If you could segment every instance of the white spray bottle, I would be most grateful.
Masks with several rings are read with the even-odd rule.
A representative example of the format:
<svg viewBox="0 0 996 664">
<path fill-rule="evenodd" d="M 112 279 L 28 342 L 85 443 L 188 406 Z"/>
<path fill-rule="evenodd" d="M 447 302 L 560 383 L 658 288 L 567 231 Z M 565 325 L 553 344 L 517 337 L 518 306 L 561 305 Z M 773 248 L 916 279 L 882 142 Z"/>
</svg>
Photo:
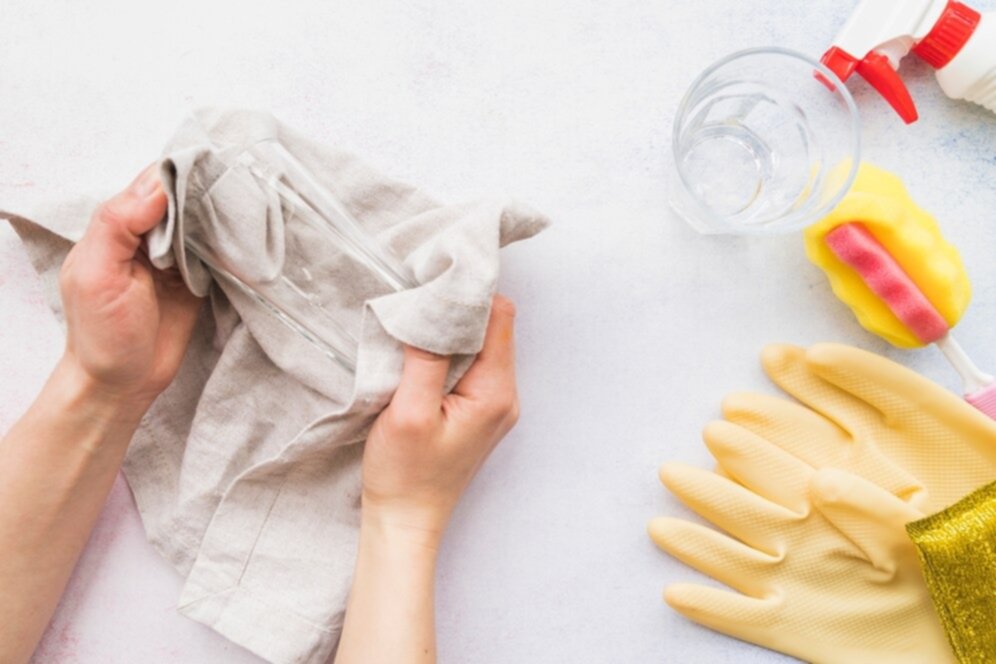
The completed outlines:
<svg viewBox="0 0 996 664">
<path fill-rule="evenodd" d="M 918 116 L 915 105 L 905 85 L 896 71 L 902 58 L 911 51 L 936 69 L 937 82 L 948 97 L 975 102 L 996 113 L 996 12 L 981 13 L 955 0 L 862 0 L 821 61 L 845 82 L 855 71 L 867 80 L 892 106 L 907 124 L 914 122 Z"/>
</svg>

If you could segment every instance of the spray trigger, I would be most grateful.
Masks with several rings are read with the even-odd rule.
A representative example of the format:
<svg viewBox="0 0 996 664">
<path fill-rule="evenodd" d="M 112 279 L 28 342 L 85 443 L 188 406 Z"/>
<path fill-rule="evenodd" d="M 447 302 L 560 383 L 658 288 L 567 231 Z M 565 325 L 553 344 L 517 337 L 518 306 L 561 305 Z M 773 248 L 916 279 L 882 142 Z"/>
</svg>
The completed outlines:
<svg viewBox="0 0 996 664">
<path fill-rule="evenodd" d="M 907 124 L 917 121 L 918 114 L 914 103 L 905 85 L 886 55 L 877 51 L 871 51 L 863 58 L 859 60 L 838 47 L 833 47 L 824 54 L 821 62 L 835 73 L 843 82 L 856 72 L 870 84 L 885 99 Z"/>
</svg>

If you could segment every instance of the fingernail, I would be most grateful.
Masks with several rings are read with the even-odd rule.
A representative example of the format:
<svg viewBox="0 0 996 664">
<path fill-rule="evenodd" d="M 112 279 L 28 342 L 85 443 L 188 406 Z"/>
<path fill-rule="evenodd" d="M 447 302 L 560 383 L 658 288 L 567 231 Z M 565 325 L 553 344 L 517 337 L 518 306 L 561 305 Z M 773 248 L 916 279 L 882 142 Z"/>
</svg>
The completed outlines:
<svg viewBox="0 0 996 664">
<path fill-rule="evenodd" d="M 143 198 L 148 197 L 158 192 L 161 185 L 158 163 L 154 163 L 144 170 L 133 183 L 130 188 L 133 193 Z"/>
</svg>

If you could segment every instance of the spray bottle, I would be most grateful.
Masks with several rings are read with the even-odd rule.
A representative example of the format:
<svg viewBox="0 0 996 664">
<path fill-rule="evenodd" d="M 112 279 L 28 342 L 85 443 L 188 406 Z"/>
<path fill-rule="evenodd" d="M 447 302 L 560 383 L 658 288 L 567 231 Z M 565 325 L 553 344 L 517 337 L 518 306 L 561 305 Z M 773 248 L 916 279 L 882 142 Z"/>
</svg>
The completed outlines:
<svg viewBox="0 0 996 664">
<path fill-rule="evenodd" d="M 821 61 L 845 82 L 855 71 L 867 80 L 890 104 L 907 124 L 914 122 L 918 116 L 915 104 L 897 71 L 901 59 L 911 51 L 936 69 L 937 82 L 948 97 L 972 101 L 996 113 L 996 12 L 981 13 L 955 0 L 862 0 Z"/>
</svg>

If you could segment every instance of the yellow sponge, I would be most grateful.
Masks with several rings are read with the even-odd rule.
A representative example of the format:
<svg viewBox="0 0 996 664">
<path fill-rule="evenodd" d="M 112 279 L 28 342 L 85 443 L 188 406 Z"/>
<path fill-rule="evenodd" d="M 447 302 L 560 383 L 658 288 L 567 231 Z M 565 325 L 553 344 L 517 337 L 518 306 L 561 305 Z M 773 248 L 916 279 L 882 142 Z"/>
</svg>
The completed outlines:
<svg viewBox="0 0 996 664">
<path fill-rule="evenodd" d="M 850 191 L 830 214 L 805 231 L 806 253 L 810 260 L 825 272 L 837 297 L 849 306 L 864 328 L 899 347 L 908 348 L 925 345 L 920 338 L 894 314 L 889 305 L 867 285 L 861 275 L 837 257 L 825 241 L 826 235 L 843 224 L 860 223 L 878 241 L 951 328 L 957 324 L 971 300 L 971 287 L 958 251 L 944 239 L 934 218 L 915 204 L 898 178 L 890 173 L 864 162 Z"/>
</svg>

